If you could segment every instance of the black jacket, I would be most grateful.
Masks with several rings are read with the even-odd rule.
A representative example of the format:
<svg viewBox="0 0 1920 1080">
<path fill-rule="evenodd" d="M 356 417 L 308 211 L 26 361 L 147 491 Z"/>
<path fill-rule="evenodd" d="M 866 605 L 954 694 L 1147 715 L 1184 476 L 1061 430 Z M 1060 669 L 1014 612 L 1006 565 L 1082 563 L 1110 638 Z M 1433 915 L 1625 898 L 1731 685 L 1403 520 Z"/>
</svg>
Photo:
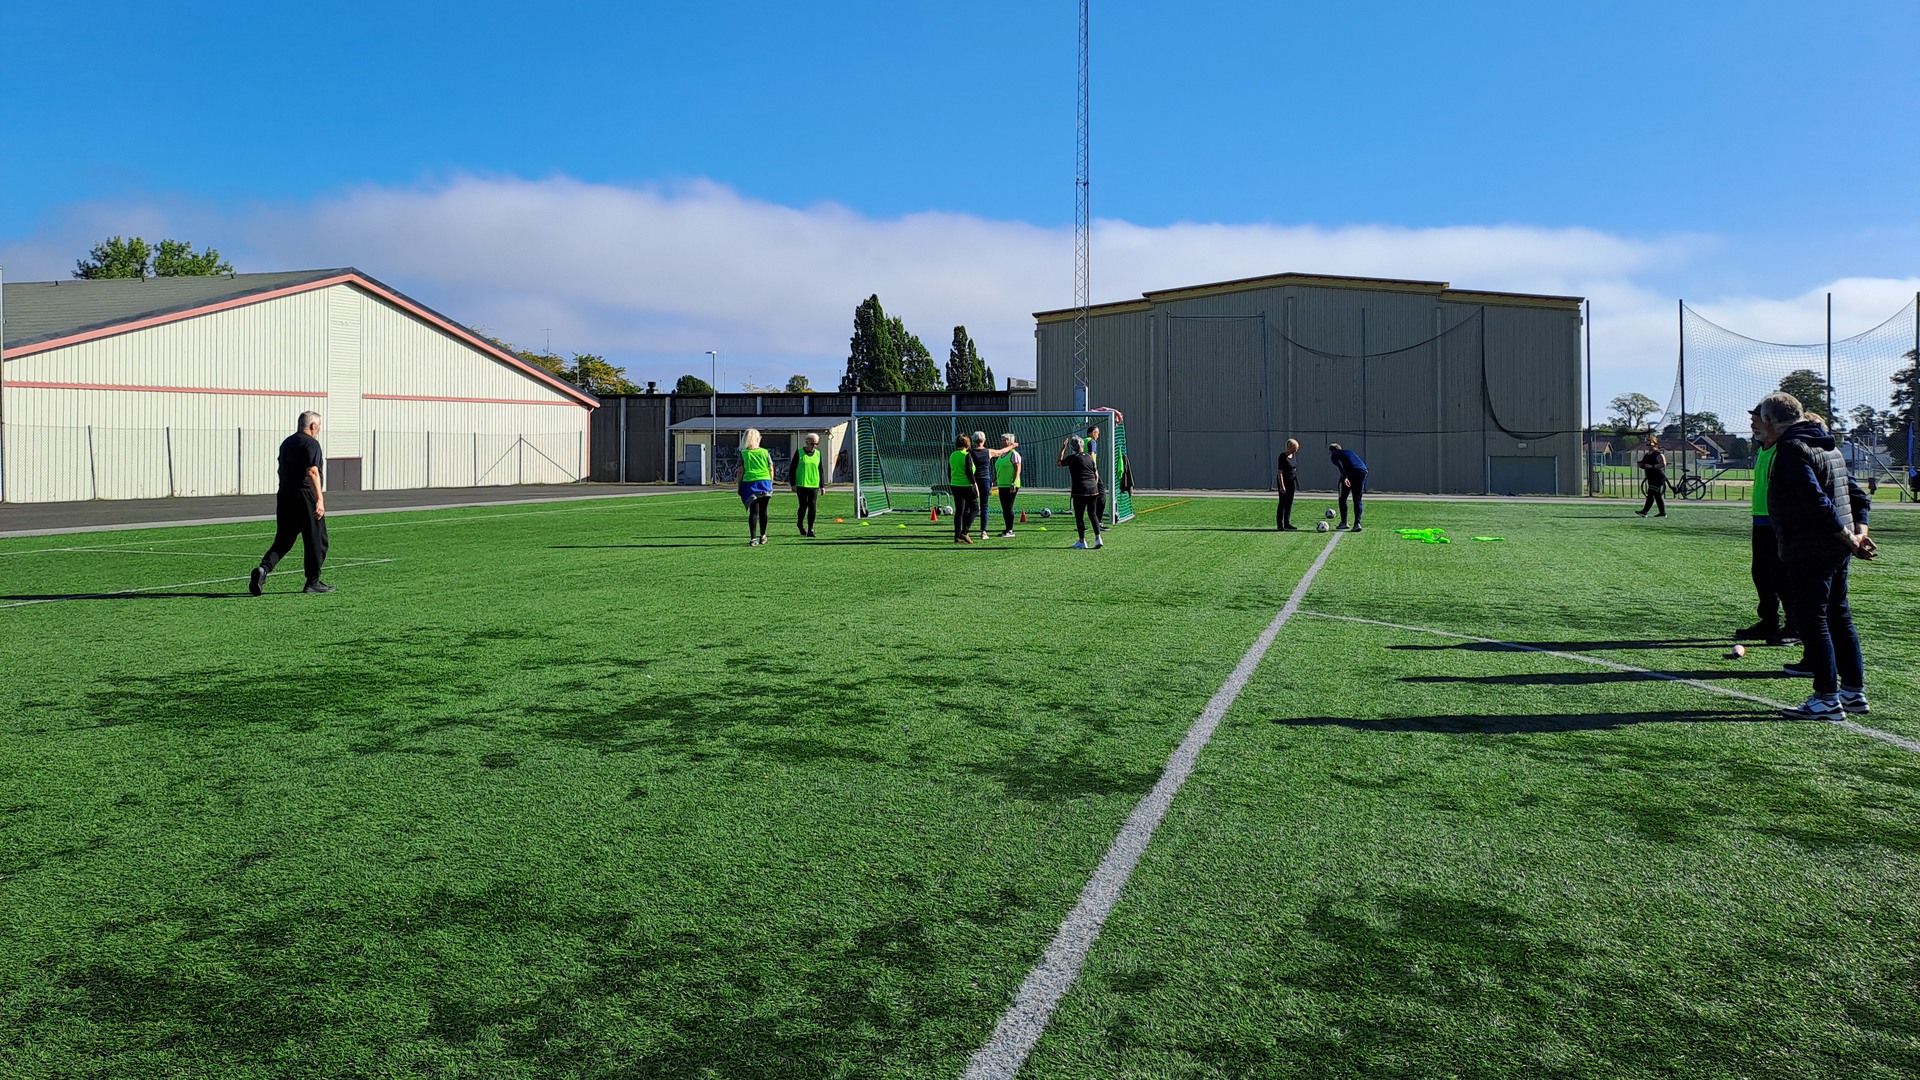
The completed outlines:
<svg viewBox="0 0 1920 1080">
<path fill-rule="evenodd" d="M 1851 477 L 1833 438 L 1817 423 L 1805 420 L 1788 429 L 1779 440 L 1768 485 L 1768 514 L 1775 531 L 1779 556 L 1784 561 L 1831 559 L 1846 554 L 1849 548 L 1836 534 L 1851 532 L 1854 524 L 1866 524 L 1871 501 Z"/>
</svg>

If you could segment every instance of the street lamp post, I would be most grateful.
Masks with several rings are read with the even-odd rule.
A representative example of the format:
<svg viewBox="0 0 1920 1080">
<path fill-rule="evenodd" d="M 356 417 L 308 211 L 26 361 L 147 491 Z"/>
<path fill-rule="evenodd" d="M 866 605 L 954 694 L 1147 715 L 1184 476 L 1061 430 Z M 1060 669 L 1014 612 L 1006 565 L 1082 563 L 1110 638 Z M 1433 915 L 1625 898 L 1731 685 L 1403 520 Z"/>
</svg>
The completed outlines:
<svg viewBox="0 0 1920 1080">
<path fill-rule="evenodd" d="M 712 426 L 707 467 L 709 484 L 717 482 L 718 419 L 717 404 L 717 350 L 708 350 L 710 361 L 711 398 L 710 415 Z"/>
</svg>

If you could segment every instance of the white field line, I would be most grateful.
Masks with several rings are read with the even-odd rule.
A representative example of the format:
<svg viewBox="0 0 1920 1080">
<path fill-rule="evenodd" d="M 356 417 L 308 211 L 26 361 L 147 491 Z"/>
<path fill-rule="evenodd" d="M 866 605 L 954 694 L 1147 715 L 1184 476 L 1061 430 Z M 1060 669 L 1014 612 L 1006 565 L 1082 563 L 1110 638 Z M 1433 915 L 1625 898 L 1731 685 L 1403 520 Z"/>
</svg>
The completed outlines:
<svg viewBox="0 0 1920 1080">
<path fill-rule="evenodd" d="M 1052 1012 L 1071 987 L 1151 838 L 1229 708 L 1239 696 L 1283 626 L 1296 613 L 1308 589 L 1343 534 L 1336 531 L 1273 620 L 1245 654 L 1221 688 L 1211 698 L 1169 760 L 1158 783 L 1138 803 L 1037 964 L 1028 975 L 985 1045 L 973 1055 L 963 1075 L 968 1080 L 1014 1080 L 1047 1026 Z"/>
<path fill-rule="evenodd" d="M 498 514 L 486 514 L 415 521 L 399 521 L 329 527 L 329 533 L 393 527 L 420 527 L 462 524 L 475 521 L 585 512 L 610 509 L 602 504 L 551 510 L 526 511 Z M 271 527 L 257 532 L 226 534 L 208 537 L 201 536 L 148 541 L 152 545 L 162 544 L 236 540 L 258 541 L 271 535 Z M 126 545 L 100 545 L 96 546 L 68 546 L 36 548 L 0 552 L 0 557 L 52 553 L 67 553 L 112 550 Z M 425 511 L 388 510 L 372 511 L 354 511 L 354 513 L 416 513 Z M 157 528 L 184 527 L 192 523 L 180 523 L 173 525 L 159 524 L 145 527 Z M 556 500 L 534 500 L 525 505 L 535 505 Z M 273 518 L 263 518 L 260 523 L 271 526 Z M 597 503 L 616 497 L 603 496 L 595 498 Z M 329 521 L 340 515 L 329 515 Z M 491 502 L 483 505 L 503 505 Z"/>
<path fill-rule="evenodd" d="M 0 604 L 0 609 L 77 600 L 108 599 L 115 597 L 177 589 L 246 581 L 250 579 L 250 575 L 153 586 L 99 593 L 75 594 L 17 601 Z M 379 559 L 352 561 L 329 565 L 327 570 L 340 570 L 357 567 L 393 563 L 395 559 Z"/>
<path fill-rule="evenodd" d="M 120 554 L 206 557 L 226 559 L 241 559 L 253 557 L 242 552 L 167 551 L 134 547 L 76 547 L 68 548 L 37 549 L 41 551 L 58 552 L 80 552 L 94 554 Z"/>
<path fill-rule="evenodd" d="M 1747 701 L 1777 710 L 1788 708 L 1788 704 L 1739 690 L 1720 686 L 1701 680 L 1688 678 L 1589 656 L 1477 636 L 1363 618 L 1308 611 L 1300 611 L 1302 616 L 1364 624 L 1487 644 L 1516 651 L 1536 653 L 1615 671 L 1645 675 L 1654 679 L 1682 684 L 1711 693 Z M 1913 753 L 1920 753 L 1920 743 L 1891 733 L 1867 727 L 1850 720 L 1842 719 L 1828 723 L 1855 734 L 1879 740 Z"/>
</svg>

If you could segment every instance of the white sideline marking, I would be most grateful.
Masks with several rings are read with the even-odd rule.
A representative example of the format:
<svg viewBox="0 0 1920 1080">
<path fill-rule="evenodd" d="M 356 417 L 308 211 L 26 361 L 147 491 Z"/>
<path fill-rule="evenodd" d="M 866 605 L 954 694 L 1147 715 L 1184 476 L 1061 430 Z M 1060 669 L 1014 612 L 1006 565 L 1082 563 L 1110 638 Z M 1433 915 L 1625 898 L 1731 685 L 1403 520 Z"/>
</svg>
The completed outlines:
<svg viewBox="0 0 1920 1080">
<path fill-rule="evenodd" d="M 973 1055 L 963 1076 L 968 1080 L 1013 1080 L 1048 1025 L 1050 1016 L 1074 981 L 1164 814 L 1190 774 L 1222 718 L 1245 687 L 1282 627 L 1298 609 L 1312 581 L 1325 564 L 1343 533 L 1335 532 L 1286 602 L 1193 723 L 1182 743 L 1171 755 L 1158 783 L 1136 806 L 1036 966 L 1030 972 L 985 1045 Z"/>
<path fill-rule="evenodd" d="M 251 572 L 244 576 L 154 586 L 98 593 L 75 594 L 18 601 L 0 604 L 0 609 L 77 600 L 106 599 L 121 596 L 250 580 Z M 329 566 L 329 571 L 372 565 L 392 563 L 394 558 L 345 562 Z"/>
<path fill-rule="evenodd" d="M 1712 693 L 1748 701 L 1778 710 L 1791 707 L 1786 703 L 1702 681 L 1579 654 L 1464 634 L 1363 618 L 1308 611 L 1300 611 L 1301 616 L 1358 623 L 1488 644 L 1516 651 L 1537 653 L 1616 671 L 1643 674 L 1656 679 L 1682 684 Z M 1849 719 L 1826 721 L 1844 730 L 1888 743 L 1910 752 L 1920 753 L 1920 743 L 1891 733 L 1867 727 Z"/>
</svg>

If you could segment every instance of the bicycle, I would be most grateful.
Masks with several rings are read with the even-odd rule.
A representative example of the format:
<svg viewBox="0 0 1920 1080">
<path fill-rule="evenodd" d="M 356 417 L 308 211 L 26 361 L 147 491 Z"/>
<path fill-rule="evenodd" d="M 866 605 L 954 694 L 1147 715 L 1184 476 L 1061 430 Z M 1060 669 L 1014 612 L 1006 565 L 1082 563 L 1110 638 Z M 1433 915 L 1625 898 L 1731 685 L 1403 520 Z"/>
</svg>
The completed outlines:
<svg viewBox="0 0 1920 1080">
<path fill-rule="evenodd" d="M 1696 474 L 1687 473 L 1680 480 L 1670 482 L 1670 489 L 1676 497 L 1691 500 L 1702 500 L 1706 498 L 1709 487 L 1708 482 Z"/>
</svg>

